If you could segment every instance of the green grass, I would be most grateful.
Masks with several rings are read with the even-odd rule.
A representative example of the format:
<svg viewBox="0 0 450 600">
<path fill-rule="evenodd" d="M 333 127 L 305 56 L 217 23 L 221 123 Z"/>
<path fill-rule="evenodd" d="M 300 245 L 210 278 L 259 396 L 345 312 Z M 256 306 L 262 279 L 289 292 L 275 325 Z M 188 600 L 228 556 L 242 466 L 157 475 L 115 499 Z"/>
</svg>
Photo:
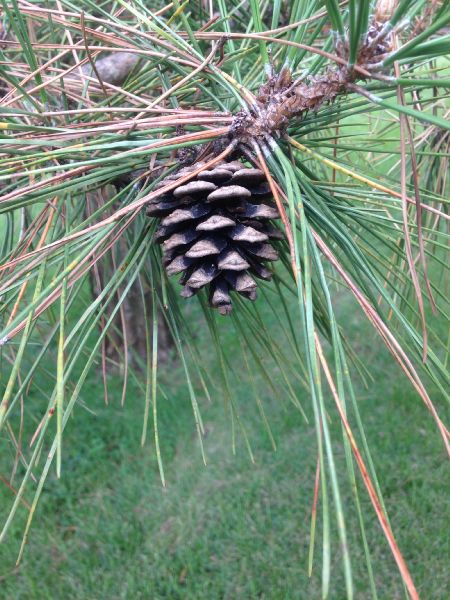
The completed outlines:
<svg viewBox="0 0 450 600">
<path fill-rule="evenodd" d="M 92 374 L 81 398 L 90 411 L 78 408 L 65 434 L 62 479 L 51 476 L 38 508 L 22 566 L 13 570 L 26 513 L 23 508 L 0 552 L 0 597 L 29 600 L 49 598 L 92 600 L 107 599 L 213 599 L 218 598 L 320 599 L 321 539 L 319 510 L 315 565 L 311 579 L 306 576 L 316 455 L 314 430 L 292 406 L 263 392 L 262 397 L 278 448 L 274 453 L 245 380 L 239 384 L 237 396 L 257 464 L 252 464 L 240 435 L 235 456 L 231 452 L 230 419 L 219 390 L 212 404 L 204 403 L 202 411 L 207 432 L 205 443 L 208 465 L 203 466 L 189 400 L 178 366 L 172 364 L 164 369 L 163 379 L 172 384 L 169 399 L 160 399 L 160 431 L 163 456 L 168 487 L 161 487 L 153 445 L 139 446 L 144 402 L 140 391 L 131 384 L 124 409 L 120 407 L 120 385 L 110 382 L 110 406 L 104 406 L 100 377 Z M 429 415 L 369 328 L 353 315 L 352 306 L 343 306 L 352 330 L 352 344 L 375 378 L 369 389 L 358 389 L 360 408 L 395 533 L 423 599 L 434 600 L 447 598 L 446 493 L 447 486 L 443 450 Z M 404 598 L 401 581 L 365 493 L 360 485 L 366 524 L 380 599 Z M 370 598 L 356 516 L 347 487 L 341 486 L 346 507 L 357 598 Z M 332 600 L 346 598 L 336 531 L 332 531 Z M 0 487 L 2 511 L 7 511 L 13 496 L 5 486 Z M 236 341 L 231 333 L 222 337 L 231 352 Z M 333 417 L 332 432 L 338 434 L 341 424 Z M 343 447 L 338 466 L 344 476 Z M 309 407 L 308 394 L 304 393 L 304 406 Z"/>
</svg>

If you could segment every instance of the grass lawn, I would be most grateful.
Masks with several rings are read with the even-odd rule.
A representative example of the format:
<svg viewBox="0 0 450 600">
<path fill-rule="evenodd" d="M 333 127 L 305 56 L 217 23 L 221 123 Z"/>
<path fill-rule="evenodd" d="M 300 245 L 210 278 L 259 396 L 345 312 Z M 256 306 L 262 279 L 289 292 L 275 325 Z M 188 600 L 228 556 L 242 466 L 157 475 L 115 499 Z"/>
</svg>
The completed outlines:
<svg viewBox="0 0 450 600">
<path fill-rule="evenodd" d="M 240 435 L 234 456 L 231 449 L 230 419 L 219 388 L 210 405 L 206 400 L 201 408 L 207 431 L 205 442 L 208 465 L 203 466 L 189 398 L 177 363 L 165 367 L 162 379 L 171 383 L 169 399 L 160 398 L 160 432 L 167 487 L 161 487 L 151 435 L 145 448 L 140 447 L 143 407 L 142 393 L 131 381 L 125 406 L 121 409 L 119 381 L 110 383 L 110 406 L 104 406 L 100 378 L 93 372 L 81 396 L 89 411 L 78 407 L 64 435 L 63 475 L 59 482 L 52 473 L 38 509 L 22 565 L 17 571 L 13 568 L 27 511 L 21 510 L 0 553 L 0 598 L 17 600 L 184 599 L 319 599 L 321 595 L 321 526 L 319 513 L 313 574 L 308 579 L 307 568 L 316 450 L 314 429 L 285 398 L 273 398 L 261 382 L 262 397 L 278 448 L 274 453 L 246 379 L 237 379 L 239 365 L 234 365 L 238 401 L 256 461 L 253 465 Z M 447 585 L 448 543 L 445 535 L 448 485 L 443 448 L 429 414 L 370 329 L 355 316 L 352 306 L 345 307 L 354 347 L 375 378 L 368 389 L 358 386 L 358 400 L 392 525 L 423 600 L 436 600 L 450 597 Z M 405 598 L 401 580 L 361 484 L 360 490 L 379 598 L 389 600 Z M 339 441 L 340 423 L 330 410 L 331 426 L 335 438 L 354 572 L 356 599 L 370 598 L 356 513 L 345 478 L 343 445 Z M 333 530 L 331 600 L 345 599 L 339 546 Z M 0 486 L 0 507 L 5 515 L 13 498 L 6 486 Z M 224 344 L 232 351 L 237 341 L 224 331 Z M 312 412 L 306 391 L 302 400 L 308 416 Z M 8 474 L 5 462 L 0 473 Z"/>
</svg>

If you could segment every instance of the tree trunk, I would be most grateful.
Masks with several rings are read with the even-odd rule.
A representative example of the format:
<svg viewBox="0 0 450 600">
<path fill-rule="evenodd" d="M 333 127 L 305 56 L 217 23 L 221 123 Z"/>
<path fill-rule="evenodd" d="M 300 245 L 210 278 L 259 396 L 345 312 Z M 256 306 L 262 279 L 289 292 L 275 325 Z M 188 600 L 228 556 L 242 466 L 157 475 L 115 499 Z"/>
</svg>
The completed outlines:
<svg viewBox="0 0 450 600">
<path fill-rule="evenodd" d="M 146 328 L 151 327 L 152 319 L 152 293 L 148 285 L 143 281 L 136 281 L 131 287 L 106 335 L 103 348 L 103 354 L 106 359 L 107 369 L 121 369 L 126 355 L 131 364 L 144 366 L 146 358 Z M 83 66 L 83 72 L 95 78 L 99 76 L 104 83 L 120 85 L 138 64 L 139 56 L 132 53 L 112 53 L 96 60 L 94 70 L 90 63 Z M 128 251 L 126 239 L 121 237 L 114 248 L 114 255 L 108 251 L 97 263 L 91 274 L 91 285 L 94 298 L 99 294 L 110 279 L 112 273 L 116 271 L 116 263 L 121 261 Z M 167 361 L 174 344 L 170 332 L 164 319 L 160 317 L 158 325 L 158 361 Z M 86 212 L 90 214 L 111 196 L 111 188 L 106 187 L 99 192 L 88 194 Z M 106 310 L 102 325 L 106 322 L 116 304 L 112 301 Z M 108 213 L 102 215 L 102 219 L 115 211 L 113 206 Z M 123 290 L 118 290 L 116 299 L 118 299 Z"/>
<path fill-rule="evenodd" d="M 107 370 L 121 370 L 127 357 L 129 363 L 136 367 L 143 367 L 146 363 L 147 353 L 146 330 L 152 327 L 152 292 L 148 283 L 138 279 L 133 283 L 114 318 L 104 339 L 103 352 Z M 94 299 L 101 293 L 127 252 L 127 240 L 122 236 L 115 244 L 113 249 L 104 254 L 97 262 L 90 274 L 92 292 Z M 168 360 L 174 344 L 168 327 L 164 319 L 160 318 L 158 324 L 158 361 L 163 362 Z M 86 214 L 91 215 L 105 200 L 105 196 L 111 196 L 107 187 L 102 190 L 87 196 Z M 105 311 L 100 326 L 104 326 L 123 291 L 123 285 L 116 293 L 114 300 L 110 302 Z M 114 213 L 114 205 L 107 213 L 102 213 L 102 219 Z"/>
</svg>

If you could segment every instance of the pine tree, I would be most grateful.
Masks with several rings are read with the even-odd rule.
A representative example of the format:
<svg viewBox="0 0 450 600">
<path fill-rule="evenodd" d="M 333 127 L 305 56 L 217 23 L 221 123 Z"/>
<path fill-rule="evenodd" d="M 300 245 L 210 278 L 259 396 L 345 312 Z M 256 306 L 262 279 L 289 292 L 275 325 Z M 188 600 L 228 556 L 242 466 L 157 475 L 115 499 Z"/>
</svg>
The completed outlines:
<svg viewBox="0 0 450 600">
<path fill-rule="evenodd" d="M 210 381 L 196 341 L 210 335 L 208 353 L 215 351 L 233 420 L 245 431 L 228 372 L 233 359 L 246 366 L 252 381 L 257 370 L 269 386 L 275 375 L 282 374 L 273 389 L 300 409 L 299 379 L 308 388 L 316 436 L 323 530 L 323 597 L 330 597 L 330 509 L 334 507 L 348 599 L 355 595 L 341 486 L 347 483 L 354 497 L 365 547 L 366 535 L 355 476 L 356 466 L 411 599 L 419 596 L 390 526 L 354 394 L 352 373 L 364 369 L 334 306 L 337 286 L 350 295 L 388 348 L 428 410 L 448 452 L 448 432 L 424 382 L 448 396 L 447 341 L 441 335 L 447 300 L 443 283 L 446 271 L 449 129 L 447 95 L 450 10 L 447 2 L 300 0 L 273 3 L 222 1 L 215 3 L 171 3 L 154 12 L 149 3 L 92 4 L 62 0 L 56 6 L 16 2 L 3 4 L 2 77 L 1 231 L 0 310 L 1 385 L 0 430 L 16 453 L 12 473 L 23 464 L 23 477 L 0 536 L 4 540 L 27 489 L 33 489 L 34 497 L 20 553 L 21 558 L 34 511 L 54 460 L 61 476 L 64 430 L 90 371 L 101 367 L 106 382 L 105 337 L 115 331 L 126 302 L 137 296 L 152 306 L 139 327 L 145 363 L 145 411 L 142 441 L 152 413 L 157 461 L 163 476 L 157 424 L 158 374 L 158 321 L 166 324 L 180 356 L 201 445 L 204 432 L 197 389 L 209 394 Z M 110 81 L 97 66 L 103 51 L 126 55 L 129 69 Z M 231 327 L 243 354 L 229 357 L 219 337 L 220 327 Z M 344 446 L 349 478 L 341 481 L 335 462 Z M 108 255 L 112 261 L 94 291 L 89 282 Z M 331 417 L 342 421 L 342 438 L 333 438 L 328 425 Z M 46 398 L 39 388 L 39 377 L 52 378 L 54 389 Z M 367 577 L 374 596 L 375 582 L 367 549 Z M 102 196 L 93 210 L 86 210 L 92 193 Z M 268 328 L 266 314 L 271 313 L 279 329 Z M 37 390 L 32 414 L 28 395 Z"/>
</svg>

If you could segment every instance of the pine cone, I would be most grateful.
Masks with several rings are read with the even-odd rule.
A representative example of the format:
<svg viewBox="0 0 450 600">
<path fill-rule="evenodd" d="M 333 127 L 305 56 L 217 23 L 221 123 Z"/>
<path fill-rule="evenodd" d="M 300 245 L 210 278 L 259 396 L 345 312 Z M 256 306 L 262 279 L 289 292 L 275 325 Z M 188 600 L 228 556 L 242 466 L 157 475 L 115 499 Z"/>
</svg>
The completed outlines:
<svg viewBox="0 0 450 600">
<path fill-rule="evenodd" d="M 266 261 L 277 261 L 278 255 L 270 240 L 284 238 L 282 232 L 269 222 L 279 216 L 263 172 L 258 169 L 248 167 L 239 161 L 221 163 L 210 169 L 205 169 L 189 182 L 154 200 L 147 208 L 147 216 L 162 219 L 153 239 L 162 244 L 164 265 L 169 276 L 181 273 L 180 283 L 184 286 L 181 295 L 188 298 L 204 287 L 208 287 L 210 305 L 224 315 L 229 314 L 233 308 L 230 292 L 235 291 L 247 299 L 255 300 L 257 285 L 252 276 L 270 281 L 272 273 L 265 265 Z M 156 186 L 161 187 L 168 183 L 201 167 L 203 163 L 199 162 L 170 175 Z"/>
</svg>

